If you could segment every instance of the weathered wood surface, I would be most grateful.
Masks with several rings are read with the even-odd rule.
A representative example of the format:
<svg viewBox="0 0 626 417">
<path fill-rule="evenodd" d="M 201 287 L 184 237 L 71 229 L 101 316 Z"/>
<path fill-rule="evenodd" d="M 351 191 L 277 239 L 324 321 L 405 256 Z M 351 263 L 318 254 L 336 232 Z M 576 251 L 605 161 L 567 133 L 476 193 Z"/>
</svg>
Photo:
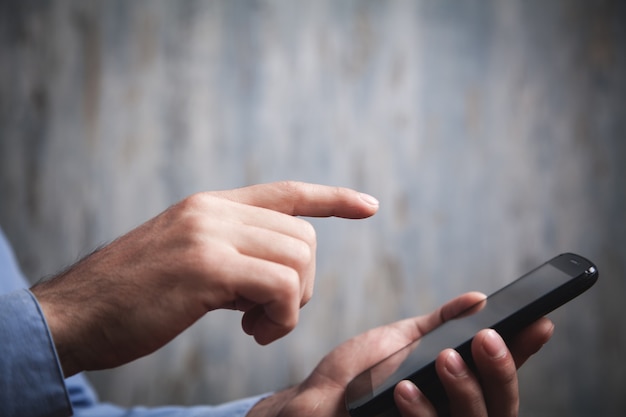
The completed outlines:
<svg viewBox="0 0 626 417">
<path fill-rule="evenodd" d="M 590 292 L 553 316 L 558 327 L 553 341 L 522 372 L 523 416 L 624 416 L 626 329 L 623 311 L 626 275 L 626 8 L 619 1 L 315 1 L 137 1 L 4 1 L 0 5 L 0 223 L 16 247 L 22 265 L 32 279 L 54 272 L 97 245 L 118 236 L 189 193 L 281 179 L 293 179 L 353 186 L 380 198 L 380 214 L 368 221 L 315 220 L 319 241 L 317 293 L 303 313 L 300 327 L 283 340 L 262 349 L 241 333 L 237 313 L 212 313 L 157 354 L 116 370 L 90 375 L 104 399 L 125 404 L 200 403 L 220 401 L 277 388 L 302 379 L 325 352 L 341 341 L 365 329 L 406 316 L 425 312 L 466 289 L 491 290 L 563 250 L 579 252 L 598 262 L 602 281 Z"/>
</svg>

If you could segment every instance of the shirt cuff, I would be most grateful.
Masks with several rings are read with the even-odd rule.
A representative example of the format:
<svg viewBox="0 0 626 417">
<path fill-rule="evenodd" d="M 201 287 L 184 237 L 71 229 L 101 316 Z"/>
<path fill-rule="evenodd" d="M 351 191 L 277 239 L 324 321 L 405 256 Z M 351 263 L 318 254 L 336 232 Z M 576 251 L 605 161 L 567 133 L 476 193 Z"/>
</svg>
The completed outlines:
<svg viewBox="0 0 626 417">
<path fill-rule="evenodd" d="M 63 374 L 49 330 L 39 304 L 29 290 L 24 289 L 0 296 L 0 416 L 40 416 L 61 417 L 72 415 L 72 408 L 64 381 Z"/>
</svg>

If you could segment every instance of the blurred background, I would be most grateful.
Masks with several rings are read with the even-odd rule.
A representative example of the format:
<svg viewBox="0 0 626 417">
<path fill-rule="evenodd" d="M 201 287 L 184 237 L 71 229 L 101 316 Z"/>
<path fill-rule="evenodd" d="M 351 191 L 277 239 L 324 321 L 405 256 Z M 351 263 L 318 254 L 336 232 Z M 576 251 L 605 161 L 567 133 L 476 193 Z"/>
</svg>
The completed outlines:
<svg viewBox="0 0 626 417">
<path fill-rule="evenodd" d="M 522 416 L 620 416 L 626 413 L 626 324 L 623 310 L 626 282 L 626 3 L 615 0 L 493 1 L 474 0 L 370 1 L 10 1 L 0 0 L 0 223 L 16 251 L 24 271 L 33 282 L 60 269 L 192 193 L 290 179 L 353 187 L 378 197 L 381 212 L 366 221 L 314 219 L 319 241 L 316 293 L 295 331 L 276 343 L 260 348 L 240 330 L 239 313 L 212 312 L 159 352 L 118 369 L 89 374 L 103 400 L 124 404 L 214 403 L 276 389 L 302 380 L 327 351 L 342 341 L 373 326 L 427 312 L 467 289 L 490 292 L 560 252 L 575 251 L 592 259 L 600 269 L 600 282 L 591 290 L 551 316 L 558 326 L 553 340 L 521 371 Z"/>
</svg>

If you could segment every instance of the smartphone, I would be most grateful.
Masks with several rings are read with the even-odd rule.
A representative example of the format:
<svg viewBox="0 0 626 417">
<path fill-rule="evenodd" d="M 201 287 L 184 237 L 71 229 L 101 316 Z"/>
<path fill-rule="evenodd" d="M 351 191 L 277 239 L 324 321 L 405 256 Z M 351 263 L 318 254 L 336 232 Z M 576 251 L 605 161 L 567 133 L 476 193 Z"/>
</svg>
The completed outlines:
<svg viewBox="0 0 626 417">
<path fill-rule="evenodd" d="M 475 334 L 486 327 L 497 331 L 507 344 L 523 328 L 584 292 L 597 281 L 598 273 L 596 266 L 588 260 L 576 254 L 566 253 L 549 260 L 460 314 L 453 320 L 448 321 L 390 356 L 358 376 L 347 386 L 345 397 L 347 409 L 352 417 L 400 417 L 393 398 L 393 390 L 398 382 L 405 379 L 414 382 L 443 416 L 447 413 L 448 400 L 435 369 L 435 359 L 440 352 L 448 347 L 456 349 L 471 369 L 476 369 L 471 354 L 471 343 Z"/>
</svg>

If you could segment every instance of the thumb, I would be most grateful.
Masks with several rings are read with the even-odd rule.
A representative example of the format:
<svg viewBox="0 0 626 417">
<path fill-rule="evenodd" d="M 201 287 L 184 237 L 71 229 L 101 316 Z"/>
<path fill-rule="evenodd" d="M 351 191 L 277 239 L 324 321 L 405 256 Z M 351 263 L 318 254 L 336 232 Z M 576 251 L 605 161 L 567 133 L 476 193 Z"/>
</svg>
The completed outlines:
<svg viewBox="0 0 626 417">
<path fill-rule="evenodd" d="M 370 217 L 378 211 L 379 202 L 374 197 L 346 188 L 290 181 L 277 182 L 250 186 L 233 190 L 213 192 L 211 194 L 240 203 L 264 208 L 295 216 L 324 217 L 337 217 L 357 219 Z"/>
</svg>

